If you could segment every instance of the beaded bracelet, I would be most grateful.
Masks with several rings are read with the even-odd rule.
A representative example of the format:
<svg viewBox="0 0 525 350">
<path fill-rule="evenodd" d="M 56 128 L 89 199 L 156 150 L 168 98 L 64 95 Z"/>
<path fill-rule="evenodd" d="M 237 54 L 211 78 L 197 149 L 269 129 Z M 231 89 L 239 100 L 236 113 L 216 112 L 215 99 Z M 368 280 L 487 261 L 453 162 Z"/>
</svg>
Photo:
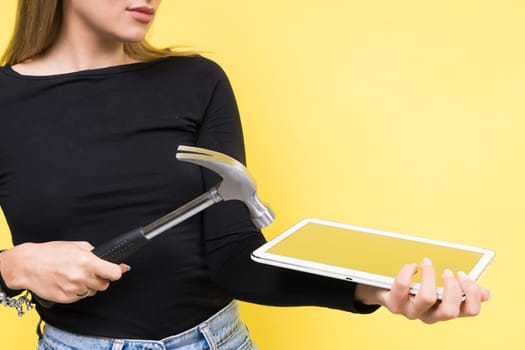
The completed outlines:
<svg viewBox="0 0 525 350">
<path fill-rule="evenodd" d="M 33 305 L 32 305 L 29 291 L 25 291 L 22 295 L 17 298 L 8 296 L 6 291 L 2 287 L 3 284 L 1 280 L 1 275 L 0 278 L 0 305 L 16 309 L 19 317 L 22 317 L 26 311 L 29 311 L 33 309 Z M 1 256 L 5 251 L 0 251 Z M 25 306 L 25 311 L 24 309 Z"/>
<path fill-rule="evenodd" d="M 17 298 L 12 298 L 7 296 L 4 291 L 0 287 L 0 304 L 7 307 L 15 308 L 18 312 L 18 316 L 20 317 L 24 316 L 25 312 L 33 309 L 33 306 L 31 302 L 29 293 L 27 290 L 24 294 Z M 24 310 L 24 305 L 25 307 L 26 310 Z"/>
</svg>

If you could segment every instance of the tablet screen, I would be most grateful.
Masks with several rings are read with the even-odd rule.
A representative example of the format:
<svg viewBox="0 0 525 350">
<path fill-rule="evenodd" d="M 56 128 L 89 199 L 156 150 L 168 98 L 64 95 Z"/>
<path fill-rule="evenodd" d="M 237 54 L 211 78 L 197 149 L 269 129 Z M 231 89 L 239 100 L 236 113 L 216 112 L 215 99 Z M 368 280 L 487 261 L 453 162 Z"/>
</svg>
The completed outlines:
<svg viewBox="0 0 525 350">
<path fill-rule="evenodd" d="M 270 245 L 265 252 L 275 255 L 353 270 L 391 277 L 395 277 L 402 266 L 408 263 L 420 263 L 426 257 L 431 259 L 437 274 L 437 283 L 439 288 L 441 281 L 440 276 L 444 269 L 448 268 L 456 273 L 462 271 L 470 275 L 472 279 L 477 279 L 482 271 L 473 270 L 487 252 L 476 248 L 457 245 L 420 238 L 384 232 L 364 232 L 362 228 L 354 229 L 344 225 L 335 226 L 314 222 L 307 222 L 282 239 L 278 239 L 276 244 Z M 413 277 L 413 282 L 421 282 L 419 273 Z M 403 236 L 411 238 L 403 240 Z"/>
</svg>

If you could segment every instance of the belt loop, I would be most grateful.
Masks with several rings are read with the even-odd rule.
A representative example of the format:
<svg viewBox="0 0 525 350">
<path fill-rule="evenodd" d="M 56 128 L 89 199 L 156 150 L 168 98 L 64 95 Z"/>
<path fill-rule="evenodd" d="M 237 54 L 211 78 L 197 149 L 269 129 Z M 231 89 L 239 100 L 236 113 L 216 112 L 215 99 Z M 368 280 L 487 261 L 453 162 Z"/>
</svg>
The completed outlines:
<svg viewBox="0 0 525 350">
<path fill-rule="evenodd" d="M 202 334 L 207 342 L 210 348 L 210 350 L 218 350 L 218 347 L 213 338 L 213 335 L 211 330 L 206 322 L 205 322 L 200 325 L 199 324 L 199 329 Z"/>
<path fill-rule="evenodd" d="M 111 350 L 122 350 L 124 346 L 124 342 L 118 339 L 117 339 L 112 342 L 112 346 Z"/>
</svg>

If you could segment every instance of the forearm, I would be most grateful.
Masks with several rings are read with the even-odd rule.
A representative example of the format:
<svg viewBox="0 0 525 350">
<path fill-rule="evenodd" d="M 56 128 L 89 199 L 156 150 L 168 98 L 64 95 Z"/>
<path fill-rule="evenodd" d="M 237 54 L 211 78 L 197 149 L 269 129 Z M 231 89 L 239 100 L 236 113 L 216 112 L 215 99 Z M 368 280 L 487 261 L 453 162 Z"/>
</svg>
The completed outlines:
<svg viewBox="0 0 525 350">
<path fill-rule="evenodd" d="M 260 264 L 251 260 L 250 253 L 264 243 L 264 236 L 250 224 L 246 207 L 238 201 L 228 201 L 210 207 L 203 214 L 204 236 L 212 279 L 234 297 L 243 300 L 270 305 L 287 305 L 291 306 L 308 305 L 322 306 L 357 312 L 371 312 L 378 307 L 366 307 L 360 304 L 354 303 L 355 284 L 348 282 Z M 233 92 L 225 75 L 220 71 L 220 77 L 210 98 L 196 144 L 201 147 L 208 148 L 225 153 L 245 164 L 245 158 L 241 123 Z M 203 171 L 204 188 L 208 189 L 221 180 L 214 173 Z"/>
<path fill-rule="evenodd" d="M 355 290 L 355 300 L 360 303 L 366 305 L 384 305 L 384 301 L 382 297 L 383 295 L 383 289 L 363 284 L 357 284 Z"/>
<path fill-rule="evenodd" d="M 231 242 L 212 254 L 210 258 L 210 266 L 213 280 L 237 299 L 266 305 L 281 306 L 320 306 L 358 313 L 369 313 L 376 310 L 378 306 L 368 306 L 356 301 L 354 296 L 356 284 L 350 282 L 261 264 L 253 261 L 250 257 L 251 252 L 265 242 L 262 236 L 252 233 L 235 242 Z"/>
</svg>

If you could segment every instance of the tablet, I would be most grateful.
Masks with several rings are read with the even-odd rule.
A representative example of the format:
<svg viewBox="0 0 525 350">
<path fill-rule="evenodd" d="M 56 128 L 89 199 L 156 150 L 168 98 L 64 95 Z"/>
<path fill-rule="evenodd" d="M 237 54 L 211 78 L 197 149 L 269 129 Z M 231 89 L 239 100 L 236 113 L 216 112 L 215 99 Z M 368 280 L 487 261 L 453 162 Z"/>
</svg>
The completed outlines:
<svg viewBox="0 0 525 350">
<path fill-rule="evenodd" d="M 350 281 L 389 289 L 402 266 L 408 263 L 420 263 L 426 257 L 430 258 L 436 271 L 437 296 L 441 298 L 442 290 L 441 273 L 447 268 L 455 272 L 464 271 L 473 281 L 478 281 L 495 257 L 494 251 L 476 247 L 368 228 L 310 218 L 300 222 L 254 251 L 251 258 L 257 262 Z M 410 292 L 416 295 L 420 282 L 420 272 L 414 276 Z"/>
</svg>

